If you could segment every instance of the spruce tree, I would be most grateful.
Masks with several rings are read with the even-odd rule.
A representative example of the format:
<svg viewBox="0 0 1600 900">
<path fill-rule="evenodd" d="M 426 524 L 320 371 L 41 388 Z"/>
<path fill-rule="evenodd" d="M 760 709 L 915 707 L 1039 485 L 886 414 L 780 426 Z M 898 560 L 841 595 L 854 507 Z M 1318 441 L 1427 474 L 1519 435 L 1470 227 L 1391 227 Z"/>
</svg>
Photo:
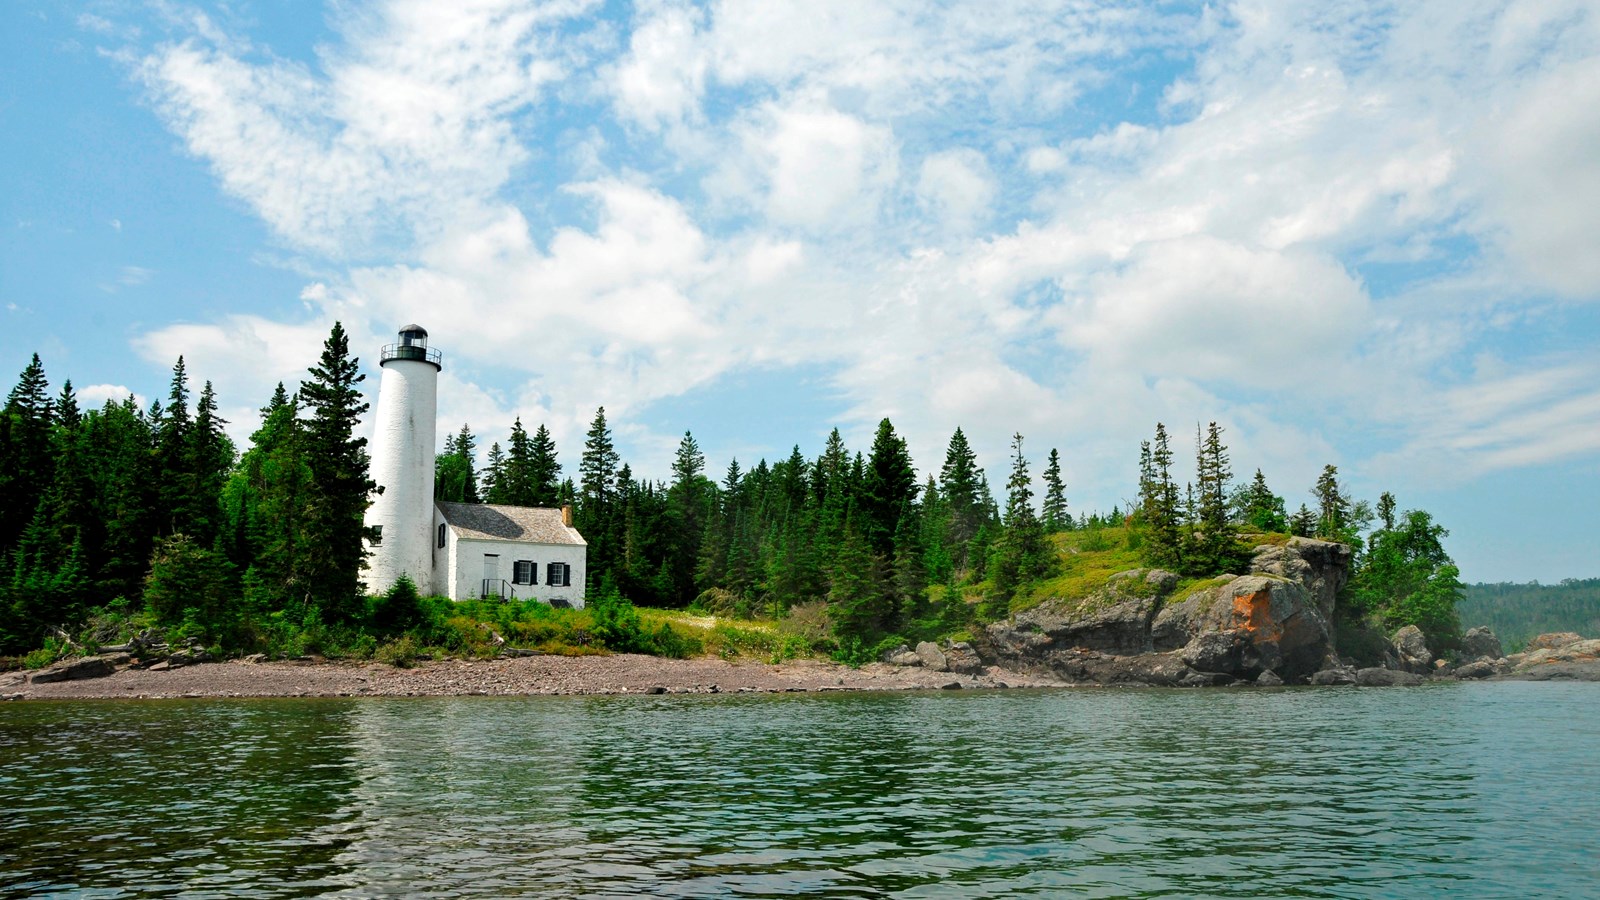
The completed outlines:
<svg viewBox="0 0 1600 900">
<path fill-rule="evenodd" d="M 1171 477 L 1172 456 L 1169 439 L 1164 424 L 1158 422 L 1145 476 L 1148 482 L 1144 506 L 1149 532 L 1146 544 L 1146 553 L 1153 565 L 1182 568 L 1182 521 L 1183 515 L 1177 488 Z"/>
<path fill-rule="evenodd" d="M 1313 490 L 1318 503 L 1315 535 L 1323 539 L 1348 542 L 1355 536 L 1350 533 L 1351 504 L 1338 483 L 1336 466 L 1327 464 L 1318 479 Z"/>
<path fill-rule="evenodd" d="M 475 464 L 475 438 L 465 423 L 457 434 L 447 435 L 442 453 L 437 455 L 435 461 L 435 499 L 452 502 L 473 503 L 482 502 L 478 492 Z"/>
<path fill-rule="evenodd" d="M 0 554 L 15 546 L 51 479 L 51 435 L 53 424 L 53 405 L 48 395 L 48 382 L 39 356 L 36 352 L 21 374 L 18 383 L 9 394 L 4 409 L 0 414 L 0 496 L 4 497 L 11 514 L 0 518 Z"/>
<path fill-rule="evenodd" d="M 529 475 L 531 484 L 533 506 L 550 507 L 561 505 L 560 488 L 561 465 L 558 460 L 557 448 L 548 429 L 541 422 L 532 438 L 530 449 Z"/>
<path fill-rule="evenodd" d="M 1072 521 L 1068 508 L 1061 472 L 1059 454 L 1056 448 L 1051 448 L 1043 476 L 1046 489 L 1041 509 L 1043 524 L 1046 533 L 1053 534 L 1070 528 Z"/>
<path fill-rule="evenodd" d="M 1266 482 L 1262 471 L 1258 468 L 1251 483 L 1244 491 L 1239 503 L 1239 517 L 1244 524 L 1265 532 L 1283 532 L 1288 530 L 1289 522 L 1283 499 L 1272 492 Z"/>
<path fill-rule="evenodd" d="M 306 594 L 330 622 L 351 619 L 360 607 L 362 587 L 359 575 L 367 552 L 362 539 L 368 536 L 362 520 L 375 484 L 369 479 L 366 439 L 354 436 L 360 417 L 370 409 L 356 386 L 366 378 L 359 370 L 358 360 L 349 354 L 348 335 L 338 321 L 333 326 L 317 365 L 309 370 L 309 377 L 299 391 L 310 417 L 305 432 L 306 457 L 311 473 L 310 496 L 305 519 L 306 550 L 303 571 Z"/>
<path fill-rule="evenodd" d="M 1199 445 L 1197 455 L 1197 478 L 1195 559 L 1190 561 L 1190 571 L 1195 574 L 1214 574 L 1234 567 L 1241 562 L 1235 529 L 1230 516 L 1228 500 L 1229 485 L 1232 475 L 1225 445 L 1221 441 L 1222 428 L 1215 422 L 1211 422 L 1203 441 Z"/>
<path fill-rule="evenodd" d="M 975 455 L 961 428 L 957 427 L 949 441 L 945 460 L 940 473 L 939 488 L 948 509 L 948 529 L 944 542 L 958 571 L 973 565 L 967 549 L 984 520 L 980 491 L 980 476 Z"/>
<path fill-rule="evenodd" d="M 904 510 L 915 502 L 918 487 L 914 467 L 904 439 L 897 435 L 889 419 L 884 417 L 878 426 L 864 473 L 864 533 L 875 552 L 886 557 L 893 553 L 895 532 Z"/>
<path fill-rule="evenodd" d="M 576 525 L 588 543 L 588 570 L 591 581 L 596 584 L 603 575 L 612 574 L 615 563 L 615 548 L 620 541 L 621 511 L 616 502 L 619 482 L 628 480 L 617 478 L 620 462 L 602 406 L 598 408 L 587 434 L 579 464 L 580 490 L 576 512 Z"/>
</svg>

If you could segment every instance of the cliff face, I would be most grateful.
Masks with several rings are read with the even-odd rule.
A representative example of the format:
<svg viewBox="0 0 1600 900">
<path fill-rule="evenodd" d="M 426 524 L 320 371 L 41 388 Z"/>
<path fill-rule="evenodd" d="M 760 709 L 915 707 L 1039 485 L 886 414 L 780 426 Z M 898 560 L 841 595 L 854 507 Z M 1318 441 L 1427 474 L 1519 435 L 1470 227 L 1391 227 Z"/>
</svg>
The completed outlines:
<svg viewBox="0 0 1600 900">
<path fill-rule="evenodd" d="M 978 647 L 986 662 L 1029 671 L 1046 671 L 1070 680 L 1104 683 L 1217 684 L 1241 680 L 1300 683 L 1325 666 L 1333 650 L 1331 620 L 1336 594 L 1349 581 L 1351 549 L 1341 544 L 1295 537 L 1282 546 L 1265 545 L 1256 550 L 1249 575 L 1220 577 L 1181 597 L 1172 596 L 1179 577 L 1163 570 L 1134 570 L 1116 575 L 1105 588 L 1081 600 L 1049 600 L 1008 620 L 990 625 Z"/>
</svg>

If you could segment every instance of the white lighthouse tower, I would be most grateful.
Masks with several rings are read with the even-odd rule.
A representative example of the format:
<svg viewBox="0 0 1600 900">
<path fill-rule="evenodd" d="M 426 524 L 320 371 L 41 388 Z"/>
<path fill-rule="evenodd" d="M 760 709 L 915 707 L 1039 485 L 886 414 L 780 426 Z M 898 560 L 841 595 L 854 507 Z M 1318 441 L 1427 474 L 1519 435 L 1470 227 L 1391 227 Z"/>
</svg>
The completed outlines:
<svg viewBox="0 0 1600 900">
<path fill-rule="evenodd" d="M 383 347 L 380 358 L 381 376 L 370 470 L 379 489 L 366 513 L 365 524 L 379 528 L 377 543 L 370 548 L 366 576 L 367 589 L 375 593 L 386 591 L 403 574 L 409 575 L 423 593 L 429 592 L 433 576 L 431 536 L 434 521 L 435 449 L 438 375 L 442 368 L 439 351 L 427 347 L 427 330 L 413 323 L 399 331 L 400 342 Z"/>
</svg>

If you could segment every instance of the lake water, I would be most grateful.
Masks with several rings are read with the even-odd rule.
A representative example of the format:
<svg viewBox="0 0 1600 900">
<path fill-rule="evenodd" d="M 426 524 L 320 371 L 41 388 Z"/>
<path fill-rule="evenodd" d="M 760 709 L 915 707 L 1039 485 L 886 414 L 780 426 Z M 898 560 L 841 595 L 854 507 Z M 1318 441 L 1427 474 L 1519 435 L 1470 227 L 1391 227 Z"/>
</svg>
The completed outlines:
<svg viewBox="0 0 1600 900">
<path fill-rule="evenodd" d="M 823 897 L 1592 897 L 1600 895 L 1600 684 L 1443 684 L 1414 689 L 1092 690 L 693 697 L 479 698 L 11 703 L 0 706 L 0 896 L 264 897 L 321 895 Z"/>
</svg>

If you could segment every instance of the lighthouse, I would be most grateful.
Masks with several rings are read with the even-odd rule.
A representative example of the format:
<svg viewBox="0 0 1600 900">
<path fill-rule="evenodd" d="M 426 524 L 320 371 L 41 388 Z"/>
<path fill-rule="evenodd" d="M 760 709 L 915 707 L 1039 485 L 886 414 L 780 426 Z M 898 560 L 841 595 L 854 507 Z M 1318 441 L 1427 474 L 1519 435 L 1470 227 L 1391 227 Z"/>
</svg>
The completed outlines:
<svg viewBox="0 0 1600 900">
<path fill-rule="evenodd" d="M 399 342 L 383 347 L 380 356 L 381 376 L 371 457 L 371 476 L 379 489 L 365 515 L 365 524 L 376 529 L 377 542 L 370 546 L 366 575 L 367 589 L 375 594 L 388 590 L 402 574 L 408 575 L 422 592 L 429 592 L 433 578 L 432 534 L 435 517 L 434 505 L 437 392 L 437 379 L 442 368 L 439 350 L 429 348 L 427 330 L 413 323 L 399 330 Z"/>
</svg>

